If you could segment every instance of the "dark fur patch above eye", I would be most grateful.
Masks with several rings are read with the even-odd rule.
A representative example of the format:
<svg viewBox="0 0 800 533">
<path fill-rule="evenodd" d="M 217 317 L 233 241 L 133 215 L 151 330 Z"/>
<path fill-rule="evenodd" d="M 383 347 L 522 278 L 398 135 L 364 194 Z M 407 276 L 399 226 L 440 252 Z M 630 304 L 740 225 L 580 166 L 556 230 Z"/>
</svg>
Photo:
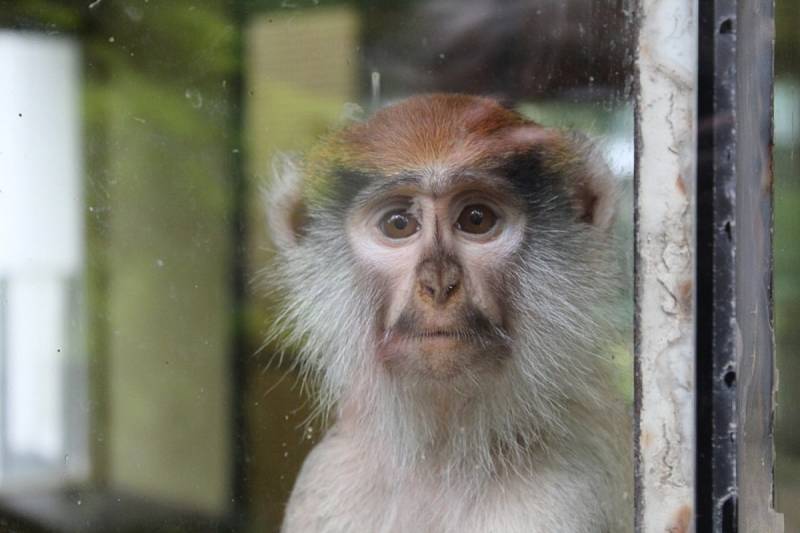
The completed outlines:
<svg viewBox="0 0 800 533">
<path fill-rule="evenodd" d="M 536 150 L 532 150 L 515 154 L 503 161 L 498 168 L 499 174 L 509 180 L 512 185 L 526 200 L 529 205 L 550 197 L 562 190 L 563 185 L 558 175 L 547 169 L 542 152 Z"/>
<path fill-rule="evenodd" d="M 391 195 L 400 188 L 419 188 L 423 179 L 415 173 L 399 173 L 388 176 L 375 172 L 364 172 L 353 169 L 340 168 L 333 172 L 333 182 L 330 188 L 329 205 L 340 212 L 365 205 L 371 200 Z"/>
<path fill-rule="evenodd" d="M 333 207 L 343 211 L 351 207 L 354 201 L 362 191 L 368 187 L 377 178 L 374 175 L 354 169 L 340 167 L 335 169 L 332 173 L 333 178 L 329 197 Z"/>
</svg>

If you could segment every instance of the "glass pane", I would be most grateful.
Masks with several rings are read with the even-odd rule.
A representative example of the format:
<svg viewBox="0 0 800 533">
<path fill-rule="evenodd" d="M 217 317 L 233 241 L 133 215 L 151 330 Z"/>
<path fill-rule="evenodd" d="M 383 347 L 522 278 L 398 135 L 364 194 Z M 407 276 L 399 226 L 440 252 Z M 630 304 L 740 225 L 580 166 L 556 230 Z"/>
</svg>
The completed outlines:
<svg viewBox="0 0 800 533">
<path fill-rule="evenodd" d="M 394 398 L 391 386 L 410 394 L 421 378 L 437 401 L 398 403 L 394 427 L 452 405 L 485 418 L 448 422 L 451 442 L 479 439 L 461 450 L 469 458 L 521 453 L 527 483 L 538 460 L 581 449 L 571 469 L 598 474 L 569 477 L 560 465 L 548 490 L 574 482 L 588 490 L 614 479 L 623 512 L 613 513 L 605 503 L 563 513 L 580 523 L 625 522 L 632 507 L 629 466 L 606 441 L 599 448 L 586 445 L 608 432 L 623 449 L 633 441 L 626 419 L 631 403 L 633 98 L 632 3 L 626 0 L 547 2 L 470 0 L 390 1 L 277 0 L 75 1 L 42 0 L 5 5 L 0 16 L 0 377 L 0 526 L 63 531 L 278 530 L 302 465 L 310 452 L 343 427 L 342 400 L 362 376 L 391 380 L 358 401 Z M 322 337 L 277 327 L 286 308 L 270 278 L 295 263 L 277 256 L 276 228 L 275 173 L 289 157 L 299 168 L 345 158 L 341 150 L 315 160 L 330 134 L 368 121 L 381 110 L 402 108 L 414 94 L 479 94 L 495 101 L 464 99 L 466 112 L 446 107 L 443 120 L 471 120 L 469 110 L 488 106 L 509 134 L 462 175 L 491 175 L 499 186 L 455 190 L 444 229 L 468 244 L 465 227 L 487 225 L 489 237 L 525 227 L 525 247 L 496 274 L 528 280 L 524 300 L 487 283 L 497 304 L 468 317 L 509 314 L 534 350 L 511 349 L 513 334 L 492 321 L 416 327 L 442 337 L 480 338 L 488 323 L 504 347 L 433 350 L 447 360 L 463 349 L 486 357 L 509 357 L 493 375 L 455 364 L 462 381 L 471 376 L 471 393 L 425 376 L 407 381 L 388 377 L 386 368 L 368 365 L 344 377 L 335 391 L 302 372 L 303 347 Z M 312 267 L 329 270 L 298 284 L 328 289 L 302 297 L 303 318 L 336 325 L 331 352 L 351 338 L 365 339 L 374 315 L 343 325 L 357 289 L 347 281 L 362 240 L 344 241 L 344 227 L 329 240 L 343 245 L 320 255 Z M 468 511 L 469 494 L 453 492 L 433 517 L 410 511 L 384 525 L 421 531 L 463 511 L 476 524 L 506 519 L 492 509 Z M 486 170 L 490 162 L 503 160 L 514 145 L 521 154 L 541 156 L 543 168 L 524 166 L 515 185 L 509 168 Z M 504 250 L 501 246 L 478 262 L 450 265 L 460 278 L 442 287 L 477 287 L 475 277 Z M 329 189 L 310 192 L 310 220 L 320 220 Z M 435 424 L 411 426 L 398 442 L 420 444 Z M 378 175 L 372 166 L 337 182 L 359 199 L 358 174 Z M 369 474 L 325 489 L 343 494 L 380 476 Z M 407 497 L 431 496 L 422 481 L 403 485 Z M 429 116 L 416 109 L 409 130 L 432 136 L 422 125 Z M 547 496 L 521 491 L 518 499 L 541 507 Z M 405 142 L 392 136 L 375 143 L 378 151 L 393 149 Z M 416 263 L 398 271 L 398 277 L 420 276 Z M 486 294 L 461 291 L 464 301 L 486 301 Z M 385 280 L 365 289 L 369 294 L 392 290 Z M 402 477 L 399 471 L 382 479 L 385 487 Z M 475 409 L 465 410 L 466 397 L 474 397 Z M 431 458 L 420 452 L 413 467 Z M 491 379 L 506 385 L 480 388 Z M 335 403 L 319 404 L 326 392 Z"/>
</svg>

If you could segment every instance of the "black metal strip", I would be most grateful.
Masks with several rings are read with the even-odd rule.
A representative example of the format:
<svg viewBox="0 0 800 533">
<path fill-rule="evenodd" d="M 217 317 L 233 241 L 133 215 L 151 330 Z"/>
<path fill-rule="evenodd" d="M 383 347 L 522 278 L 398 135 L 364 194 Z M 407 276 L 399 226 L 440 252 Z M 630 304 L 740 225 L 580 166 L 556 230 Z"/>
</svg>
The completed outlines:
<svg viewBox="0 0 800 533">
<path fill-rule="evenodd" d="M 736 215 L 736 97 L 737 93 L 736 20 L 737 0 L 711 0 L 699 4 L 699 68 L 697 201 L 697 304 L 696 335 L 697 421 L 696 528 L 698 532 L 718 532 L 733 533 L 737 531 L 738 489 L 737 483 L 736 378 Z"/>
</svg>

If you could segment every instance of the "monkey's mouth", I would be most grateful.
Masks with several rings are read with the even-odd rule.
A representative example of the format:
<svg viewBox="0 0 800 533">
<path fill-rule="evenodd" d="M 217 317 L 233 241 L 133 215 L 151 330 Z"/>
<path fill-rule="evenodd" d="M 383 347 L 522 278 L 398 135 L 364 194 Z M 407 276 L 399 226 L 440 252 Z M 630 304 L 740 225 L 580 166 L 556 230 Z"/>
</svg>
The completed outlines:
<svg viewBox="0 0 800 533">
<path fill-rule="evenodd" d="M 400 339 L 398 345 L 407 347 L 423 353 L 437 352 L 438 353 L 461 351 L 480 345 L 480 343 L 474 332 L 459 330 L 432 329 L 415 331 L 400 335 Z"/>
<path fill-rule="evenodd" d="M 405 335 L 410 338 L 417 340 L 423 340 L 437 338 L 453 338 L 458 339 L 466 336 L 464 333 L 456 330 L 450 330 L 436 329 L 434 330 L 423 330 L 416 332 L 412 332 Z"/>
<path fill-rule="evenodd" d="M 441 329 L 404 328 L 399 330 L 394 329 L 387 332 L 383 337 L 382 344 L 393 344 L 414 345 L 437 344 L 441 345 L 448 344 L 456 345 L 463 344 L 480 344 L 486 341 L 483 337 L 482 332 L 464 328 Z"/>
<path fill-rule="evenodd" d="M 459 328 L 437 328 L 433 329 L 415 328 L 407 328 L 401 331 L 389 330 L 379 341 L 376 352 L 377 357 L 390 371 L 399 375 L 413 375 L 415 379 L 430 378 L 437 382 L 443 380 L 448 381 L 466 372 L 472 372 L 499 368 L 510 352 L 507 340 L 501 336 L 477 329 Z"/>
<path fill-rule="evenodd" d="M 401 331 L 395 330 L 387 331 L 382 337 L 379 343 L 379 351 L 385 355 L 394 352 L 404 352 L 410 349 L 435 346 L 440 349 L 447 348 L 455 349 L 457 345 L 471 343 L 470 336 L 466 332 L 454 329 L 406 329 Z"/>
<path fill-rule="evenodd" d="M 423 317 L 410 310 L 401 314 L 393 324 L 378 332 L 376 356 L 390 368 L 408 371 L 416 375 L 426 375 L 442 377 L 451 377 L 464 370 L 493 364 L 505 358 L 509 351 L 511 339 L 504 327 L 494 323 L 485 315 L 476 309 L 467 308 L 462 312 L 443 320 L 441 316 Z"/>
<path fill-rule="evenodd" d="M 487 331 L 482 329 L 462 328 L 438 328 L 434 329 L 412 328 L 404 328 L 400 329 L 390 329 L 381 335 L 378 345 L 378 351 L 382 358 L 392 358 L 392 354 L 433 350 L 439 352 L 490 349 L 509 343 L 507 337 L 495 331 Z"/>
</svg>

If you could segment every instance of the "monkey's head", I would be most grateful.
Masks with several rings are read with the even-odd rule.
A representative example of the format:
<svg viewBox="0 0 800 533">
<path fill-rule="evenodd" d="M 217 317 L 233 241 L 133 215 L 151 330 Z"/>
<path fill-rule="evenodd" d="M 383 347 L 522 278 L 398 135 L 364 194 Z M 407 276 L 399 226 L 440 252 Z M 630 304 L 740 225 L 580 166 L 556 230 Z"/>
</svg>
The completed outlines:
<svg viewBox="0 0 800 533">
<path fill-rule="evenodd" d="M 285 310 L 279 322 L 301 348 L 303 367 L 321 376 L 327 398 L 334 404 L 348 397 L 378 403 L 389 389 L 398 397 L 415 388 L 468 398 L 481 397 L 508 412 L 541 410 L 570 394 L 562 376 L 590 378 L 594 320 L 591 310 L 606 286 L 608 235 L 615 195 L 609 174 L 588 143 L 557 130 L 544 128 L 490 99 L 459 95 L 427 95 L 407 99 L 327 137 L 299 163 L 284 160 L 268 193 L 269 222 L 279 255 L 276 272 L 285 293 Z"/>
</svg>

